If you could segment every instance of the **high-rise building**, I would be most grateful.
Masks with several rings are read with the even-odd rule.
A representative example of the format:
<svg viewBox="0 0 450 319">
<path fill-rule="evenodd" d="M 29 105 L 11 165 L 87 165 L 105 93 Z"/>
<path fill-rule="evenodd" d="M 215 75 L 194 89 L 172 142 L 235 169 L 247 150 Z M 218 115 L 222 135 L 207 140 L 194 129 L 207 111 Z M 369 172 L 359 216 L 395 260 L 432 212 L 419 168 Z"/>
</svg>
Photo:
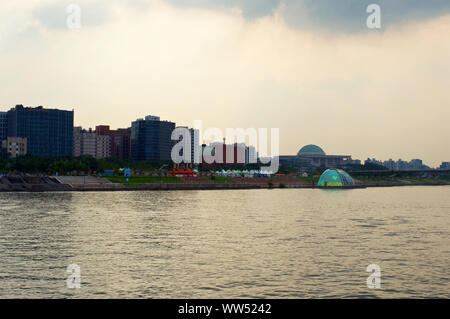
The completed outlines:
<svg viewBox="0 0 450 319">
<path fill-rule="evenodd" d="M 395 171 L 393 170 L 398 170 L 397 167 L 397 163 L 391 159 L 387 160 L 389 161 L 384 161 L 382 165 L 384 166 L 390 170 Z"/>
<path fill-rule="evenodd" d="M 243 167 L 247 164 L 249 159 L 250 153 L 247 147 L 244 143 L 236 143 L 227 145 L 224 140 L 224 143 L 218 142 L 210 143 L 207 147 L 204 143 L 202 146 L 202 167 L 205 169 L 216 169 L 221 166 L 239 167 Z M 253 153 L 251 156 L 255 156 Z"/>
<path fill-rule="evenodd" d="M 439 168 L 440 169 L 446 170 L 450 169 L 450 162 L 442 162 L 442 163 Z"/>
<path fill-rule="evenodd" d="M 18 105 L 8 111 L 8 118 L 7 137 L 19 137 L 27 139 L 27 150 L 28 154 L 38 156 L 53 157 L 72 156 L 73 152 L 73 128 L 74 112 L 55 109 L 46 109 L 41 106 L 34 108 Z"/>
<path fill-rule="evenodd" d="M 0 141 L 2 141 L 6 139 L 7 137 L 7 112 L 0 112 Z"/>
<path fill-rule="evenodd" d="M 430 169 L 430 167 L 426 165 L 424 165 L 422 160 L 420 159 L 412 159 L 410 162 L 400 159 L 397 161 L 390 159 L 386 161 L 379 161 L 374 158 L 372 159 L 368 158 L 365 162 L 365 164 L 371 163 L 379 165 L 384 167 L 389 170 L 395 171 L 412 170 L 426 170 Z"/>
<path fill-rule="evenodd" d="M 159 117 L 155 116 L 148 116 L 144 119 L 139 119 L 133 122 L 131 128 L 131 157 L 135 160 L 171 160 L 171 151 L 175 141 L 172 141 L 171 136 L 172 132 L 175 128 L 175 123 L 167 121 L 161 121 Z"/>
<path fill-rule="evenodd" d="M 408 167 L 409 169 L 418 170 L 423 169 L 424 165 L 423 166 L 423 161 L 420 159 L 412 159 L 409 163 Z"/>
<path fill-rule="evenodd" d="M 258 155 L 255 147 L 253 146 L 245 146 L 245 164 L 256 164 L 258 161 Z"/>
<path fill-rule="evenodd" d="M 111 148 L 110 152 L 111 158 L 124 159 L 130 159 L 130 146 L 131 128 L 122 129 L 114 130 L 110 130 L 110 126 L 102 125 L 96 127 L 96 134 L 100 136 L 109 136 L 111 143 L 110 142 Z"/>
<path fill-rule="evenodd" d="M 102 136 L 96 134 L 96 132 L 91 129 L 85 130 L 80 127 L 74 127 L 74 151 L 73 155 L 77 157 L 85 155 L 90 155 L 98 159 L 111 157 L 111 144 L 110 137 L 106 135 Z"/>
<path fill-rule="evenodd" d="M 190 142 L 188 143 L 190 147 L 190 162 L 187 164 L 193 164 L 193 165 L 202 163 L 201 162 L 201 149 L 199 141 L 199 130 L 197 129 L 190 128 L 183 126 L 182 126 L 176 128 L 179 128 L 188 130 L 190 137 Z M 178 140 L 180 141 L 183 139 L 181 138 Z M 197 154 L 195 153 L 197 150 Z M 184 154 L 179 154 L 182 155 Z"/>
<path fill-rule="evenodd" d="M 6 139 L 7 137 L 7 112 L 0 112 L 0 142 Z"/>
</svg>

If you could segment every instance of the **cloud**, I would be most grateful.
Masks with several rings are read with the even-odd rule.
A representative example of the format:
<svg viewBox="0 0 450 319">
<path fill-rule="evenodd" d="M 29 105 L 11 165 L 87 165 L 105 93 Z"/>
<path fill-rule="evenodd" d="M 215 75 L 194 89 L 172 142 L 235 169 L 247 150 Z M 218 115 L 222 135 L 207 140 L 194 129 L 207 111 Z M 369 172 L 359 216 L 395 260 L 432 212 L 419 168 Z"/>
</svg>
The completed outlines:
<svg viewBox="0 0 450 319">
<path fill-rule="evenodd" d="M 450 1 L 446 0 L 364 0 L 266 0 L 259 1 L 249 0 L 233 0 L 229 1 L 217 0 L 166 0 L 170 3 L 184 7 L 199 7 L 220 9 L 226 7 L 240 8 L 246 18 L 257 18 L 272 14 L 278 10 L 290 26 L 305 29 L 320 29 L 328 31 L 347 32 L 367 32 L 366 23 L 367 14 L 366 9 L 369 4 L 375 3 L 381 5 L 383 26 L 385 28 L 397 24 L 410 21 L 432 18 L 450 13 Z"/>
<path fill-rule="evenodd" d="M 105 23 L 111 15 L 110 4 L 125 3 L 143 10 L 148 10 L 152 3 L 165 2 L 181 8 L 201 8 L 213 10 L 220 10 L 239 9 L 245 18 L 250 20 L 276 14 L 280 15 L 289 26 L 301 29 L 316 29 L 329 32 L 340 32 L 350 33 L 371 31 L 366 26 L 367 13 L 366 9 L 369 4 L 375 3 L 380 5 L 383 29 L 402 23 L 418 21 L 440 16 L 450 13 L 450 1 L 446 0 L 350 0 L 257 0 L 160 0 L 98 0 L 94 1 L 84 0 L 79 0 L 74 2 L 80 5 L 83 13 L 82 18 L 84 26 L 96 26 Z M 48 1 L 42 5 L 37 5 L 33 11 L 34 17 L 39 20 L 41 24 L 47 28 L 60 29 L 66 28 L 66 22 L 67 16 L 66 7 L 74 1 L 66 0 L 64 1 Z"/>
<path fill-rule="evenodd" d="M 233 0 L 224 1 L 208 0 L 168 0 L 168 2 L 181 7 L 196 7 L 213 9 L 228 8 L 240 8 L 242 11 L 244 16 L 248 18 L 252 18 L 265 16 L 271 14 L 280 6 L 281 0 Z"/>
<path fill-rule="evenodd" d="M 16 45 L 20 29 L 24 36 L 19 49 L 0 52 L 2 95 L 2 111 L 18 103 L 75 109 L 75 124 L 90 127 L 100 124 L 110 124 L 113 128 L 130 126 L 131 121 L 149 114 L 159 115 L 180 125 L 191 125 L 197 119 L 202 119 L 205 127 L 280 127 L 282 154 L 295 154 L 302 145 L 313 143 L 322 146 L 326 152 L 351 154 L 357 158 L 423 158 L 427 164 L 435 166 L 450 157 L 449 141 L 450 69 L 448 58 L 450 54 L 450 15 L 393 26 L 383 32 L 325 33 L 313 28 L 292 28 L 279 13 L 249 19 L 238 10 L 227 9 L 183 8 L 160 1 L 142 1 L 139 7 L 119 1 L 109 6 L 107 20 L 95 27 L 83 27 L 79 30 L 60 29 L 57 24 L 43 26 L 35 16 L 34 9 L 41 1 L 32 6 L 16 7 L 11 3 L 6 11 L 0 10 L 0 30 L 11 37 L 1 43 L 5 46 Z M 33 26 L 37 24 L 42 28 L 41 36 L 35 37 L 20 26 Z"/>
<path fill-rule="evenodd" d="M 70 13 L 67 11 L 70 5 L 74 4 L 79 6 L 81 10 L 81 22 L 84 27 L 89 27 L 102 25 L 107 21 L 110 14 L 110 7 L 106 1 L 90 1 L 83 0 L 79 1 L 63 1 L 51 2 L 35 7 L 33 11 L 33 17 L 39 21 L 41 25 L 49 29 L 67 29 L 67 19 Z"/>
</svg>

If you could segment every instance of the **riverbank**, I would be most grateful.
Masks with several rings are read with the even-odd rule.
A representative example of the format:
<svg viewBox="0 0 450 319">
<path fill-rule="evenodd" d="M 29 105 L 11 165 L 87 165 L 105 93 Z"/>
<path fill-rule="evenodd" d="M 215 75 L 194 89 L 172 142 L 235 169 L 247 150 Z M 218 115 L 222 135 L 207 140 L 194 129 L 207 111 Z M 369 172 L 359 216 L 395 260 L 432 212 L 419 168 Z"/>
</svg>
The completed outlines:
<svg viewBox="0 0 450 319">
<path fill-rule="evenodd" d="M 312 179 L 277 177 L 269 179 L 267 178 L 228 178 L 224 179 L 198 178 L 137 177 L 128 180 L 115 177 L 109 179 L 92 176 L 48 176 L 44 177 L 38 176 L 4 176 L 0 178 L 0 192 L 65 192 L 76 191 L 80 192 L 99 191 L 135 191 L 150 190 L 154 191 L 181 190 L 222 190 L 253 189 L 318 188 L 316 182 Z M 417 180 L 393 181 L 363 181 L 357 180 L 355 186 L 344 188 L 346 189 L 375 187 L 423 186 L 437 186 L 450 185 L 450 182 L 445 180 L 432 180 Z"/>
</svg>

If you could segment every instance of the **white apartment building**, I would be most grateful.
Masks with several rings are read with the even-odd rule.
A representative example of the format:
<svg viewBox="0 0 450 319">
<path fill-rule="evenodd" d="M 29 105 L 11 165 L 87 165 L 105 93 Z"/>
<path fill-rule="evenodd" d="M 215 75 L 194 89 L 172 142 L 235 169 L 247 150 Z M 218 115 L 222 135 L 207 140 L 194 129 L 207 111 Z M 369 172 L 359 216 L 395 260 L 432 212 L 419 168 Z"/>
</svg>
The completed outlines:
<svg viewBox="0 0 450 319">
<path fill-rule="evenodd" d="M 98 159 L 111 157 L 111 141 L 109 136 L 100 136 L 96 134 L 96 132 L 91 129 L 87 130 L 83 129 L 80 127 L 75 127 L 73 137 L 74 135 L 73 155 L 77 157 L 85 155 L 90 155 Z"/>
</svg>

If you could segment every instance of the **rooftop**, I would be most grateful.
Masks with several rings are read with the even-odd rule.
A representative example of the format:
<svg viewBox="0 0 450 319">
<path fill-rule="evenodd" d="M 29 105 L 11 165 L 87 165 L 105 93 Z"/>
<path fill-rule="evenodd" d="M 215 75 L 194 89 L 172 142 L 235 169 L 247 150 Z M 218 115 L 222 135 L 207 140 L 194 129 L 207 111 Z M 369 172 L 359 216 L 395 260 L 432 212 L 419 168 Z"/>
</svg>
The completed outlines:
<svg viewBox="0 0 450 319">
<path fill-rule="evenodd" d="M 298 156 L 305 155 L 326 155 L 324 151 L 320 147 L 316 145 L 311 144 L 302 147 L 297 154 Z"/>
</svg>

